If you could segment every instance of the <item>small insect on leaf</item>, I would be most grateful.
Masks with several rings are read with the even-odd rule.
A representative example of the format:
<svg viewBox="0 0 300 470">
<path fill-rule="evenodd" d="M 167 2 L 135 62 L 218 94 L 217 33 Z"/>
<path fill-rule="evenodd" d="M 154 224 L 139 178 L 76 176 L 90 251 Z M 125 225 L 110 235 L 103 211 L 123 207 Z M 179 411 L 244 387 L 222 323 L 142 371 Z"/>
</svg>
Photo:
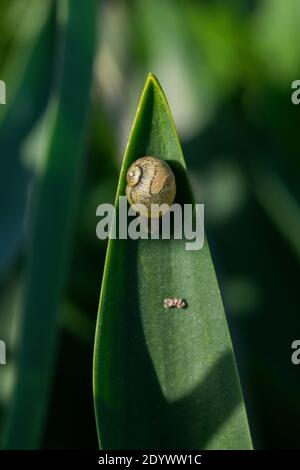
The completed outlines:
<svg viewBox="0 0 300 470">
<path fill-rule="evenodd" d="M 167 308 L 175 308 L 182 309 L 187 307 L 187 303 L 185 299 L 179 298 L 168 298 L 164 299 L 164 307 Z"/>
</svg>

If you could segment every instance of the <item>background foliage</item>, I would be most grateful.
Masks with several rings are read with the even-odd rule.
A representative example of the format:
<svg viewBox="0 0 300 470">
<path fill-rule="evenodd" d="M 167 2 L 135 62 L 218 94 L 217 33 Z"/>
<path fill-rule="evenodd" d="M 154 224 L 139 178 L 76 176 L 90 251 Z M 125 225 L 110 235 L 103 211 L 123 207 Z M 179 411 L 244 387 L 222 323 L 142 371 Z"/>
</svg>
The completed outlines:
<svg viewBox="0 0 300 470">
<path fill-rule="evenodd" d="M 291 82 L 300 78 L 300 5 L 293 0 L 247 0 L 173 1 L 115 0 L 98 2 L 97 15 L 93 15 L 98 31 L 90 93 L 90 112 L 85 134 L 85 147 L 81 154 L 80 181 L 73 207 L 76 218 L 67 252 L 66 278 L 56 321 L 58 341 L 53 356 L 56 360 L 52 386 L 47 389 L 49 399 L 45 400 L 44 421 L 37 445 L 46 448 L 97 448 L 97 441 L 91 388 L 92 376 L 92 348 L 106 244 L 96 239 L 96 207 L 102 202 L 113 202 L 121 160 L 144 80 L 150 70 L 157 75 L 166 93 L 179 133 L 197 201 L 206 204 L 206 228 L 233 339 L 255 447 L 260 448 L 298 447 L 300 435 L 299 371 L 290 361 L 292 341 L 298 337 L 300 328 L 298 289 L 300 253 L 299 166 L 298 136 L 300 109 L 291 104 Z M 62 1 L 3 0 L 1 4 L 0 27 L 0 78 L 7 82 L 7 105 L 0 108 L 0 336 L 8 345 L 7 365 L 0 368 L 0 441 L 5 441 L 9 411 L 20 372 L 17 361 L 22 328 L 22 316 L 27 267 L 30 262 L 30 242 L 33 230 L 31 206 L 37 203 L 34 189 L 43 164 L 41 156 L 49 135 L 46 117 L 62 66 L 59 42 L 62 27 L 57 10 Z M 84 83 L 85 70 L 78 66 L 70 78 L 70 87 L 76 78 L 79 93 L 74 95 L 74 109 Z M 78 135 L 74 125 L 61 140 L 66 142 Z M 80 16 L 72 18 L 71 31 L 78 31 Z M 89 34 L 89 26 L 80 40 L 86 45 Z M 74 41 L 70 46 L 74 57 L 79 49 Z M 55 234 L 55 213 L 49 230 Z M 45 306 L 54 300 L 44 296 Z M 37 374 L 31 379 L 38 384 L 40 378 Z M 66 154 L 62 144 L 61 159 Z"/>
</svg>

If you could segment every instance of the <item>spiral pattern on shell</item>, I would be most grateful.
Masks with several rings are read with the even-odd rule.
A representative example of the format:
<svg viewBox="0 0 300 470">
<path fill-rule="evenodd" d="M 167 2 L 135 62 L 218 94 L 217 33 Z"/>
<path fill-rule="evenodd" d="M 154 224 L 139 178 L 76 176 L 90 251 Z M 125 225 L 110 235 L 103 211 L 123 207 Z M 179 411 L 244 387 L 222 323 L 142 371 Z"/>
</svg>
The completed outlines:
<svg viewBox="0 0 300 470">
<path fill-rule="evenodd" d="M 127 172 L 127 180 L 126 195 L 129 202 L 134 208 L 138 204 L 145 206 L 145 209 L 139 208 L 135 209 L 142 215 L 147 216 L 156 216 L 151 209 L 151 204 L 167 204 L 168 207 L 172 205 L 174 201 L 176 193 L 176 186 L 175 177 L 169 165 L 164 161 L 155 157 L 149 156 L 145 156 L 136 160 L 129 168 Z M 169 209 L 165 209 L 165 212 Z"/>
</svg>

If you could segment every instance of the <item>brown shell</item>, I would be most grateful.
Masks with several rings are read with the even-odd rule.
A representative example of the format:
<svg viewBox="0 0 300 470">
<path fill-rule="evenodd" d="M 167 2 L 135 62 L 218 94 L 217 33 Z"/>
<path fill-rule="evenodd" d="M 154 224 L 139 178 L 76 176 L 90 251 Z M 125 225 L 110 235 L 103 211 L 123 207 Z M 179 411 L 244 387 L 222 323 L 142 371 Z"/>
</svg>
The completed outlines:
<svg viewBox="0 0 300 470">
<path fill-rule="evenodd" d="M 175 177 L 169 165 L 163 160 L 150 156 L 144 156 L 135 161 L 129 168 L 127 172 L 127 181 L 126 194 L 129 202 L 133 207 L 137 204 L 142 204 L 146 207 L 145 211 L 136 209 L 144 216 L 150 216 L 151 204 L 166 204 L 169 206 L 173 205 L 176 193 L 176 186 Z"/>
</svg>

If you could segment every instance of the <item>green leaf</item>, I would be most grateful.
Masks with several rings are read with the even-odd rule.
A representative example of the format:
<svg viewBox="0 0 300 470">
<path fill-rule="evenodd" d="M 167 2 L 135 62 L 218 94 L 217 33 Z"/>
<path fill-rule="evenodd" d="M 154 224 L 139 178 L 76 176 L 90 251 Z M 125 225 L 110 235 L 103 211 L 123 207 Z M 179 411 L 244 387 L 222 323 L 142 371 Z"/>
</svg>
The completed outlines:
<svg viewBox="0 0 300 470">
<path fill-rule="evenodd" d="M 7 65 L 1 76 L 7 84 L 7 104 L 0 107 L 0 138 L 1 160 L 0 187 L 0 201 L 9 201 L 9 204 L 1 204 L 0 219 L 1 232 L 0 237 L 0 277 L 4 274 L 8 266 L 14 261 L 20 250 L 23 238 L 24 215 L 26 207 L 28 188 L 33 175 L 24 161 L 24 140 L 44 110 L 49 93 L 52 67 L 52 57 L 54 38 L 54 23 L 53 6 L 48 2 L 39 2 L 39 0 L 31 0 L 27 6 L 27 12 L 17 12 L 23 14 L 21 25 L 18 20 L 18 32 L 13 49 L 10 53 Z"/>
<path fill-rule="evenodd" d="M 84 149 L 89 103 L 95 40 L 96 18 L 96 0 L 87 0 L 83 6 L 81 0 L 61 0 L 58 4 L 58 30 L 61 38 L 57 50 L 59 57 L 55 78 L 60 77 L 54 88 L 48 111 L 48 141 L 43 162 L 40 166 L 33 199 L 32 228 L 26 277 L 19 350 L 16 360 L 17 373 L 13 399 L 7 416 L 2 447 L 10 449 L 31 449 L 40 446 L 41 433 L 46 415 L 56 349 L 58 326 L 58 315 L 72 235 L 72 229 L 76 206 L 75 202 L 78 189 L 78 180 Z"/>
<path fill-rule="evenodd" d="M 252 449 L 251 439 L 235 361 L 221 298 L 207 242 L 200 251 L 185 251 L 185 240 L 117 240 L 109 241 L 101 294 L 94 352 L 94 392 L 97 423 L 100 446 L 105 449 Z M 175 173 L 177 188 L 177 202 L 184 203 L 194 202 L 187 176 L 185 163 L 170 111 L 165 97 L 155 77 L 149 75 L 142 95 L 122 166 L 116 201 L 116 209 L 118 215 L 118 197 L 125 194 L 127 168 L 132 162 L 143 155 L 152 155 L 167 161 Z M 187 299 L 188 307 L 182 310 L 164 309 L 163 302 L 166 297 L 181 297 Z"/>
</svg>

